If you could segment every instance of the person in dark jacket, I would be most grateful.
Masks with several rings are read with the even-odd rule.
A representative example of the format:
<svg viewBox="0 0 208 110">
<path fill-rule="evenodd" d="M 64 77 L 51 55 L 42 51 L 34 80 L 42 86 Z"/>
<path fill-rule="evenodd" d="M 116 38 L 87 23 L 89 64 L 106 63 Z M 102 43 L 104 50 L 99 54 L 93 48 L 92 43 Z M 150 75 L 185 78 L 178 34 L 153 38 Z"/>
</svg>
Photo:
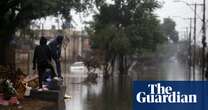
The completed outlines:
<svg viewBox="0 0 208 110">
<path fill-rule="evenodd" d="M 43 77 L 46 70 L 46 69 L 50 69 L 51 71 L 51 76 L 52 78 L 56 76 L 56 74 L 52 65 L 51 64 L 51 56 L 52 58 L 51 53 L 49 47 L 47 45 L 47 39 L 45 37 L 41 37 L 40 41 L 40 45 L 39 45 L 35 48 L 33 60 L 33 69 L 34 71 L 37 67 L 39 78 L 39 88 L 42 88 L 42 81 L 44 80 Z"/>
<path fill-rule="evenodd" d="M 61 35 L 57 36 L 54 40 L 49 43 L 50 51 L 51 49 L 52 59 L 55 61 L 57 73 L 59 78 L 63 78 L 61 74 L 61 66 L 60 62 L 61 54 L 61 49 L 63 38 L 63 36 L 59 36 Z"/>
</svg>

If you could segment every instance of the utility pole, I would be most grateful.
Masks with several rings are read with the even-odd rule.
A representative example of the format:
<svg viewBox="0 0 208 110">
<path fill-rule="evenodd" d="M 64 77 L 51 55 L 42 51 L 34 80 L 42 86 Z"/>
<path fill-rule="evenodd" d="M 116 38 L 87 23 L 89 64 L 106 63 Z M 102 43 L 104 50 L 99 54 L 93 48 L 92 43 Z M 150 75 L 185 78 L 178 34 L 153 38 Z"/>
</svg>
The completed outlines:
<svg viewBox="0 0 208 110">
<path fill-rule="evenodd" d="M 192 44 L 191 46 L 192 42 L 192 24 L 193 18 L 182 18 L 185 20 L 189 20 L 190 23 L 188 28 L 187 26 L 186 29 L 188 40 L 188 77 L 190 81 L 192 77 L 191 78 L 192 72 L 192 63 L 193 65 L 192 58 Z"/>
<path fill-rule="evenodd" d="M 196 4 L 186 4 L 189 5 L 193 5 L 194 7 L 194 34 L 193 38 L 194 42 L 193 49 L 193 64 L 192 62 L 193 70 L 193 75 L 192 73 L 193 77 L 193 80 L 197 79 L 195 77 L 196 73 L 194 72 L 196 72 L 195 67 L 196 69 L 196 26 L 197 22 L 196 24 L 197 16 L 197 6 L 204 6 L 204 4 L 200 4 L 194 3 Z M 204 61 L 203 59 L 202 63 Z M 202 58 L 204 58 L 203 56 Z M 202 76 L 204 76 L 203 74 Z M 203 63 L 202 64 L 203 66 Z"/>
<path fill-rule="evenodd" d="M 194 38 L 193 36 L 194 41 L 193 52 L 193 80 L 195 80 L 195 68 L 196 54 L 196 18 L 197 20 L 196 16 L 197 12 L 196 14 L 197 10 L 197 4 L 194 4 Z"/>
<path fill-rule="evenodd" d="M 203 44 L 202 53 L 202 80 L 206 79 L 205 78 L 205 70 L 206 64 L 205 59 L 206 61 L 205 55 L 206 57 L 205 53 L 206 47 L 206 0 L 203 0 L 203 18 L 202 22 L 203 20 L 202 33 L 203 33 L 202 38 L 202 46 Z"/>
<path fill-rule="evenodd" d="M 193 18 L 187 18 L 179 17 L 182 18 L 185 20 L 189 20 L 190 24 L 189 23 L 189 27 L 184 28 L 186 29 L 185 35 L 187 35 L 188 45 L 188 58 L 187 56 L 188 64 L 188 73 L 187 78 L 189 78 L 189 80 L 192 80 L 192 70 L 193 72 L 192 66 L 193 62 L 192 61 L 192 21 L 195 19 Z"/>
<path fill-rule="evenodd" d="M 192 62 L 192 49 L 191 45 L 192 39 L 191 40 L 192 34 L 192 18 L 190 18 L 190 25 L 189 29 L 190 27 L 189 34 L 189 57 L 188 55 L 189 63 L 189 78 L 191 81 L 191 76 L 192 70 L 191 72 L 192 68 L 191 70 Z M 188 30 L 188 29 L 187 28 L 187 30 Z"/>
<path fill-rule="evenodd" d="M 195 3 L 196 4 L 190 4 L 185 1 L 181 0 L 175 0 L 175 2 L 180 2 L 184 3 L 190 8 L 191 8 L 192 11 L 193 9 L 191 6 L 192 5 L 194 6 L 194 36 L 193 41 L 194 39 L 193 54 L 193 65 L 190 66 L 193 66 L 193 80 L 197 79 L 195 77 L 195 71 L 196 73 L 195 69 L 196 63 L 195 65 L 196 61 L 196 21 L 197 17 L 196 19 L 197 13 L 197 6 L 200 5 L 198 6 L 203 6 L 203 21 L 202 19 L 203 23 L 202 30 L 203 31 L 202 42 L 203 47 L 202 50 L 202 66 L 201 64 L 202 72 L 202 79 L 204 79 L 205 73 L 206 62 L 205 61 L 205 57 L 206 41 L 206 20 L 205 22 L 206 16 L 205 17 L 206 13 L 205 15 L 206 8 L 205 3 L 206 0 L 203 0 L 204 3 L 203 4 L 199 4 Z"/>
</svg>

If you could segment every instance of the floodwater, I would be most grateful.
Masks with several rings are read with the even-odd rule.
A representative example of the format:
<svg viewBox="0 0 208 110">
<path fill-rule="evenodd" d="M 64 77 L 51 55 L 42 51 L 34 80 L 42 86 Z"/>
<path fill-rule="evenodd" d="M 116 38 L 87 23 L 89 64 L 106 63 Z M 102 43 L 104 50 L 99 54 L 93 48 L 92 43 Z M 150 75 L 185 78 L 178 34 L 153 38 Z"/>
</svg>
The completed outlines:
<svg viewBox="0 0 208 110">
<path fill-rule="evenodd" d="M 98 78 L 97 84 L 80 84 L 78 83 L 83 81 L 85 76 L 84 74 L 76 73 L 72 73 L 69 75 L 65 76 L 66 81 L 67 89 L 66 93 L 71 96 L 73 97 L 69 100 L 65 100 L 65 109 L 68 110 L 132 110 L 132 81 L 135 80 L 170 80 L 168 81 L 175 80 L 190 80 L 191 75 L 189 73 L 186 65 L 180 63 L 176 57 L 172 56 L 167 61 L 154 65 L 145 67 L 144 65 L 141 67 L 137 67 L 138 71 L 129 72 L 131 73 L 127 76 L 123 77 L 116 77 L 116 76 L 108 80 L 102 80 L 102 78 Z M 199 75 L 198 71 L 196 75 Z M 201 77 L 196 77 L 199 78 Z"/>
<path fill-rule="evenodd" d="M 66 94 L 71 96 L 71 99 L 67 99 L 64 101 L 57 104 L 50 103 L 38 101 L 30 101 L 23 103 L 21 108 L 16 110 L 128 110 L 132 110 L 132 81 L 137 80 L 190 80 L 191 75 L 189 73 L 186 65 L 182 64 L 178 61 L 177 57 L 173 56 L 168 59 L 168 60 L 154 64 L 148 64 L 146 65 L 142 63 L 138 63 L 135 68 L 126 76 L 118 77 L 116 75 L 108 80 L 103 80 L 103 78 L 99 77 L 96 84 L 89 84 L 81 83 L 87 75 L 83 73 L 77 72 L 66 74 L 64 78 L 65 80 L 64 82 L 67 88 L 66 90 Z M 196 78 L 200 78 L 199 72 L 196 72 Z M 8 110 L 4 108 L 3 110 Z M 11 110 L 15 110 L 17 109 L 13 109 Z M 33 107 L 30 106 L 33 105 Z M 10 110 L 12 109 L 7 109 Z M 1 110 L 1 106 L 0 109 Z"/>
<path fill-rule="evenodd" d="M 132 97 L 131 93 L 132 85 L 131 80 L 129 77 L 117 78 L 113 78 L 106 81 L 102 80 L 102 78 L 99 78 L 97 82 L 97 84 L 72 84 L 73 83 L 79 81 L 77 82 L 84 80 L 77 77 L 68 77 L 67 79 L 69 80 L 66 93 L 72 96 L 72 98 L 68 100 L 65 101 L 66 106 L 66 110 L 131 110 L 132 104 Z"/>
</svg>

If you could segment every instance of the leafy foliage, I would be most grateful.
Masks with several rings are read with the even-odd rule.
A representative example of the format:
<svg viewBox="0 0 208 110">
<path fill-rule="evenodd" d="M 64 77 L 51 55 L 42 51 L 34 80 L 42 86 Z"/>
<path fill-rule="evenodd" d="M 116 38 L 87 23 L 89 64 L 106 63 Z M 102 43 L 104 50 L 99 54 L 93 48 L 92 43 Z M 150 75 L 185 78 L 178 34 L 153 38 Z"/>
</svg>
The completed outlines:
<svg viewBox="0 0 208 110">
<path fill-rule="evenodd" d="M 118 39 L 121 40 L 120 38 L 121 38 L 125 39 L 125 43 L 129 44 L 133 52 L 140 51 L 142 50 L 140 49 L 147 49 L 152 50 L 156 49 L 151 47 L 156 47 L 157 44 L 163 42 L 165 39 L 159 29 L 160 28 L 159 23 L 159 22 L 156 18 L 152 11 L 160 6 L 155 0 L 127 0 L 129 1 L 121 0 L 115 0 L 115 4 L 104 4 L 100 9 L 100 13 L 94 16 L 95 20 L 93 28 L 94 28 L 95 32 L 95 36 L 99 34 L 105 36 L 105 37 L 110 36 L 118 36 Z M 111 35 L 105 34 L 108 33 L 112 34 L 114 33 L 116 35 Z M 120 48 L 123 46 L 116 46 Z M 110 28 L 111 29 L 107 29 L 105 28 Z M 107 37 L 106 40 L 108 40 Z"/>
<path fill-rule="evenodd" d="M 171 18 L 165 18 L 163 24 L 161 25 L 161 29 L 164 34 L 164 36 L 168 37 L 169 38 L 174 42 L 178 42 L 179 38 L 178 33 L 175 28 L 176 24 Z"/>
<path fill-rule="evenodd" d="M 77 11 L 82 11 L 88 8 L 94 0 L 25 0 L 1 0 L 0 3 L 1 10 L 0 11 L 1 16 L 0 17 L 0 29 L 6 28 L 7 29 L 13 27 L 11 28 L 23 27 L 29 24 L 31 20 L 36 19 L 50 15 L 55 15 L 60 14 L 67 18 L 70 14 L 71 9 L 75 9 Z"/>
<path fill-rule="evenodd" d="M 0 51 L 1 49 L 2 53 L 0 56 L 0 63 L 1 65 L 5 65 L 9 64 L 14 65 L 14 54 L 9 54 L 12 53 L 7 51 L 12 47 L 10 47 L 10 43 L 15 35 L 16 30 L 19 29 L 25 28 L 26 26 L 30 25 L 31 21 L 37 19 L 51 15 L 62 15 L 64 19 L 70 20 L 71 14 L 70 16 L 70 12 L 72 9 L 76 11 L 81 11 L 92 8 L 94 2 L 98 3 L 98 1 L 96 0 L 1 0 L 0 3 L 1 10 L 0 11 L 0 45 Z"/>
<path fill-rule="evenodd" d="M 129 66 L 126 59 L 134 55 L 141 53 L 145 51 L 153 51 L 156 49 L 157 45 L 165 41 L 165 38 L 161 32 L 159 22 L 153 12 L 155 9 L 160 7 L 160 4 L 155 0 L 113 0 L 115 4 L 109 4 L 103 3 L 99 8 L 99 13 L 94 16 L 95 21 L 91 24 L 92 44 L 92 48 L 100 49 L 105 52 L 105 60 L 107 65 L 111 62 L 114 62 L 115 58 L 119 57 L 122 68 L 128 68 Z"/>
<path fill-rule="evenodd" d="M 4 95 L 4 99 L 9 100 L 11 97 L 16 95 L 16 91 L 14 87 L 13 88 L 13 84 L 8 80 L 4 80 L 6 81 L 3 81 L 2 85 L 1 83 L 0 86 L 2 86 L 2 90 Z"/>
<path fill-rule="evenodd" d="M 83 60 L 84 62 L 84 64 L 87 68 L 87 73 L 89 73 L 93 72 L 94 73 L 95 72 L 97 68 L 101 69 L 101 63 L 103 63 L 99 60 L 102 56 L 100 52 L 96 51 L 94 51 L 88 50 L 85 54 L 85 56 Z"/>
</svg>

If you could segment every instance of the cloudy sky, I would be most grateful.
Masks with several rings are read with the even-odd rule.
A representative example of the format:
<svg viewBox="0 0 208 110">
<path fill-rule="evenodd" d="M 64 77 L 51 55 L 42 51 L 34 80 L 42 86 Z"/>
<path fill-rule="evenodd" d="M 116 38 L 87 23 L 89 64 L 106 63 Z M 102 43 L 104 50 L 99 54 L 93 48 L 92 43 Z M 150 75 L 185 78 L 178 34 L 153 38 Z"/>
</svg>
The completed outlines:
<svg viewBox="0 0 208 110">
<path fill-rule="evenodd" d="M 194 6 L 188 6 L 186 3 L 192 4 L 195 3 L 201 4 L 202 2 L 202 0 L 182 0 L 185 2 L 174 2 L 179 0 L 158 0 L 162 2 L 163 1 L 164 3 L 163 7 L 160 9 L 156 10 L 156 14 L 160 17 L 158 18 L 162 20 L 163 18 L 170 17 L 175 21 L 177 26 L 176 27 L 177 31 L 179 31 L 181 39 L 182 38 L 184 37 L 184 32 L 189 25 L 190 25 L 190 21 L 189 20 L 185 20 L 182 18 L 193 18 L 194 16 L 194 10 L 193 12 Z M 197 37 L 199 44 L 201 41 L 201 20 L 200 20 L 202 17 L 202 6 L 197 6 L 197 19 L 198 17 L 197 24 Z"/>
<path fill-rule="evenodd" d="M 189 25 L 191 23 L 187 20 L 181 19 L 184 18 L 189 18 L 194 16 L 193 6 L 188 6 L 188 5 L 184 3 L 185 2 L 187 3 L 194 4 L 192 3 L 197 3 L 201 4 L 202 2 L 202 0 L 183 0 L 184 2 L 183 2 L 175 2 L 180 0 L 178 0 L 157 0 L 162 3 L 164 3 L 163 4 L 162 8 L 156 10 L 155 12 L 158 17 L 161 21 L 162 23 L 163 18 L 165 18 L 169 17 L 173 19 L 176 23 L 176 29 L 179 31 L 181 39 L 185 38 L 184 37 L 184 32 Z M 77 30 L 79 30 L 83 29 L 83 25 L 84 26 L 82 21 L 88 21 L 92 20 L 92 18 L 91 16 L 85 17 L 81 17 L 81 15 L 77 14 L 76 14 L 73 12 L 72 11 L 73 18 L 75 22 L 74 21 L 74 26 L 75 24 Z M 55 18 L 52 18 L 50 17 L 45 20 L 44 21 L 44 28 L 51 28 L 51 25 L 57 25 Z M 198 42 L 200 42 L 201 36 L 201 23 L 200 19 L 198 19 L 197 22 L 197 28 Z M 202 17 L 202 7 L 200 6 L 198 6 L 197 13 L 197 18 L 203 18 Z M 109 1 L 111 0 L 107 0 Z"/>
</svg>

